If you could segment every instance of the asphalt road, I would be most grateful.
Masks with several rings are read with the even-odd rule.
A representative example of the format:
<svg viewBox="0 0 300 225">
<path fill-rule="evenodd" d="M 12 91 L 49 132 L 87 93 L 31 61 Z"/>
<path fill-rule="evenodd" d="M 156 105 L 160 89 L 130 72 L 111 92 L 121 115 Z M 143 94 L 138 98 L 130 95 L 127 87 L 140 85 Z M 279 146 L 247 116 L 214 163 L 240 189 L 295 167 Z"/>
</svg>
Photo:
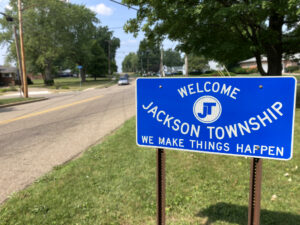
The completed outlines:
<svg viewBox="0 0 300 225">
<path fill-rule="evenodd" d="M 89 90 L 81 92 L 72 92 L 47 96 L 49 99 L 45 101 L 4 108 L 0 109 L 0 203 L 4 201 L 10 195 L 14 192 L 23 189 L 55 166 L 62 164 L 78 156 L 90 146 L 99 142 L 102 138 L 116 129 L 125 121 L 135 115 L 135 81 L 126 86 L 112 86 L 108 88 Z"/>
</svg>

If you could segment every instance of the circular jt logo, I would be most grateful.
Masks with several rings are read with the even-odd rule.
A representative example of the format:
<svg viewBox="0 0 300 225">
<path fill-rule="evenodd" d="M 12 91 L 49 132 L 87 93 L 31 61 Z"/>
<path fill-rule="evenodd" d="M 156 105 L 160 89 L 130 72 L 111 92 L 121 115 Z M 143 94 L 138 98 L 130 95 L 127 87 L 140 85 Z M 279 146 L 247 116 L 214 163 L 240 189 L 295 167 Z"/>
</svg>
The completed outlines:
<svg viewBox="0 0 300 225">
<path fill-rule="evenodd" d="M 193 109 L 194 116 L 201 122 L 206 123 L 211 123 L 216 121 L 220 116 L 222 111 L 222 107 L 220 103 L 215 97 L 209 96 L 203 96 L 199 98 L 198 98 L 194 104 Z"/>
</svg>

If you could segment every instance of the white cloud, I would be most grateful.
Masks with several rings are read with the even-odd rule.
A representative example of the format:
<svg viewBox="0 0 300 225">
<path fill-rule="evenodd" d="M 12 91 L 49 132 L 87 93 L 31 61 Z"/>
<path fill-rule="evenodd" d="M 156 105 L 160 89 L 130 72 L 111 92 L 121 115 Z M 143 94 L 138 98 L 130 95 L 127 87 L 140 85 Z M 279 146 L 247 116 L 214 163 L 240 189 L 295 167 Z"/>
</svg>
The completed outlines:
<svg viewBox="0 0 300 225">
<path fill-rule="evenodd" d="M 106 4 L 101 3 L 95 6 L 91 6 L 90 9 L 98 14 L 106 16 L 109 16 L 113 14 L 113 10 L 105 5 Z"/>
<path fill-rule="evenodd" d="M 9 10 L 12 10 L 12 7 L 10 5 L 6 5 L 5 8 Z"/>
</svg>

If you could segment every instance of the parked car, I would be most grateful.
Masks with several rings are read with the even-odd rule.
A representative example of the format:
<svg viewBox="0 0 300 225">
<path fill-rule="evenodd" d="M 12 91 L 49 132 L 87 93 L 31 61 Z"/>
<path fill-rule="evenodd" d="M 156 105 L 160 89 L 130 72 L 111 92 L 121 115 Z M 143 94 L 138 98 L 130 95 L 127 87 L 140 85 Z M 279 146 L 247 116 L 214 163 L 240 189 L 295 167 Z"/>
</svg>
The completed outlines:
<svg viewBox="0 0 300 225">
<path fill-rule="evenodd" d="M 127 77 L 120 77 L 118 83 L 118 85 L 128 85 L 129 83 L 129 81 Z"/>
</svg>

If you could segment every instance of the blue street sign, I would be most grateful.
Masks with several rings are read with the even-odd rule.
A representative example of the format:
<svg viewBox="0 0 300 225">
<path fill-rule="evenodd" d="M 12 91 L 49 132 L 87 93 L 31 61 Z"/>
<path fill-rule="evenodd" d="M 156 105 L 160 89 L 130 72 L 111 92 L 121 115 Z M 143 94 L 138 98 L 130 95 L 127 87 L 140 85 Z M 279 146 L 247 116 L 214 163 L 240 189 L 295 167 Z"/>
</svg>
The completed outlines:
<svg viewBox="0 0 300 225">
<path fill-rule="evenodd" d="M 294 121 L 295 109 L 296 79 L 292 77 L 253 77 L 243 78 L 141 78 L 137 80 L 137 144 L 141 146 L 193 151 L 207 153 L 287 160 L 292 158 Z"/>
<path fill-rule="evenodd" d="M 77 66 L 78 69 L 82 69 L 84 67 L 80 65 Z"/>
</svg>

